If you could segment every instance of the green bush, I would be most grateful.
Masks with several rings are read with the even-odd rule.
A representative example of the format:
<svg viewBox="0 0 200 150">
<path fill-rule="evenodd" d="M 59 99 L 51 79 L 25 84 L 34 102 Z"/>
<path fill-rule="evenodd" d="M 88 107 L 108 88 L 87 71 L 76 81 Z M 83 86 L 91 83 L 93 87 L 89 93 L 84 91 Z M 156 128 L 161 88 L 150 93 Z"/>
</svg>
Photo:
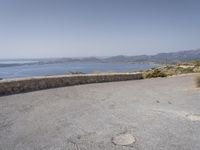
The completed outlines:
<svg viewBox="0 0 200 150">
<path fill-rule="evenodd" d="M 193 73 L 195 71 L 193 69 L 195 68 L 190 67 L 186 68 L 178 67 L 176 70 L 177 73 L 182 73 L 180 74 L 187 73 Z"/>
<path fill-rule="evenodd" d="M 158 69 L 156 69 L 152 71 L 146 73 L 145 78 L 150 78 L 163 77 L 167 77 L 167 74 Z"/>
</svg>

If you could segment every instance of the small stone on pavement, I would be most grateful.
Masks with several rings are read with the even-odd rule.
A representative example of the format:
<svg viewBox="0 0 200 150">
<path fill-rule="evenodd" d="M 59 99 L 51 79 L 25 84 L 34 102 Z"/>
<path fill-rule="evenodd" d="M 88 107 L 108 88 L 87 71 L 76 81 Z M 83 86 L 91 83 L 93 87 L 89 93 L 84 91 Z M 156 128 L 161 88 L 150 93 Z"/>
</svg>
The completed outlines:
<svg viewBox="0 0 200 150">
<path fill-rule="evenodd" d="M 130 134 L 121 134 L 115 137 L 113 137 L 112 141 L 114 144 L 123 146 L 130 145 L 134 143 L 135 143 L 136 140 L 135 137 L 134 137 Z"/>
</svg>

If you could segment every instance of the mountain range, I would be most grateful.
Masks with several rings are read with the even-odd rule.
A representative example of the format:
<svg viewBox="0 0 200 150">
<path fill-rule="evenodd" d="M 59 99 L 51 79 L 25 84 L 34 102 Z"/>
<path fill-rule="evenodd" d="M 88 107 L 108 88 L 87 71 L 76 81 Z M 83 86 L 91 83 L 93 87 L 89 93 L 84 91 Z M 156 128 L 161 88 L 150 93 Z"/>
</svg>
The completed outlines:
<svg viewBox="0 0 200 150">
<path fill-rule="evenodd" d="M 175 52 L 165 53 L 161 53 L 154 55 L 147 55 L 129 56 L 121 55 L 103 58 L 94 57 L 78 58 L 64 58 L 50 59 L 46 60 L 46 62 L 50 63 L 73 62 L 101 62 L 106 63 L 110 62 L 115 63 L 151 63 L 149 62 L 155 63 L 159 63 L 163 64 L 167 63 L 167 64 L 190 61 L 199 60 L 200 60 L 200 49 L 195 49 L 197 50 L 188 50 Z M 43 61 L 39 61 L 41 62 L 45 62 L 44 59 Z"/>
<path fill-rule="evenodd" d="M 20 59 L 16 60 L 15 58 L 15 62 L 19 61 L 35 61 L 32 63 L 16 63 L 4 64 L 6 63 L 1 64 L 2 59 L 0 62 L 0 67 L 5 67 L 22 65 L 27 64 L 25 65 L 38 64 L 49 64 L 58 63 L 77 62 L 86 62 L 105 63 L 152 63 L 167 64 L 171 64 L 175 63 L 191 61 L 200 60 L 200 49 L 195 49 L 197 50 L 188 50 L 175 52 L 165 53 L 159 53 L 155 55 L 145 55 L 129 56 L 121 55 L 109 57 L 100 58 L 98 57 L 94 57 L 74 58 L 55 58 L 35 59 Z"/>
<path fill-rule="evenodd" d="M 105 59 L 106 61 L 113 62 L 131 62 L 135 63 L 140 62 L 146 62 L 163 63 L 174 63 L 183 62 L 187 61 L 200 60 L 200 49 L 195 49 L 197 50 L 190 50 L 182 51 L 167 53 L 161 53 L 154 55 L 147 55 L 129 56 L 122 56 L 124 55 L 111 57 Z"/>
</svg>

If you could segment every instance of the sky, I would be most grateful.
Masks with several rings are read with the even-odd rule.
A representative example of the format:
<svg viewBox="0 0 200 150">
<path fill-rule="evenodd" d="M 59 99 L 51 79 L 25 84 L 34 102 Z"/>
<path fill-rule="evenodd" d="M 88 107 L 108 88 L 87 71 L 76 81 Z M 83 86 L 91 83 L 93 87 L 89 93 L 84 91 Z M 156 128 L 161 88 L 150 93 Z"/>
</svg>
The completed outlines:
<svg viewBox="0 0 200 150">
<path fill-rule="evenodd" d="M 163 52 L 170 52 L 174 51 L 195 49 L 200 48 L 200 0 L 0 0 L 0 58 L 35 58 L 58 57 L 79 57 L 124 55 L 138 55 L 145 54 L 150 55 Z"/>
</svg>

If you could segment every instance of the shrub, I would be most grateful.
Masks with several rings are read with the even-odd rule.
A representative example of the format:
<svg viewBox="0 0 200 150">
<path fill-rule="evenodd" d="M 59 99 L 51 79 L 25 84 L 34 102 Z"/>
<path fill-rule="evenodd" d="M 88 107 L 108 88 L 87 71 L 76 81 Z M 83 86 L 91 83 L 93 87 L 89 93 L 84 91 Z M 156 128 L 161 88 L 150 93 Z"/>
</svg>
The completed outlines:
<svg viewBox="0 0 200 150">
<path fill-rule="evenodd" d="M 195 63 L 195 67 L 200 67 L 200 61 L 196 61 Z"/>
<path fill-rule="evenodd" d="M 170 65 L 168 65 L 165 67 L 167 70 L 174 69 L 174 66 Z"/>
<path fill-rule="evenodd" d="M 189 73 L 193 73 L 195 71 L 193 69 L 195 68 L 190 67 L 186 68 L 178 67 L 176 70 L 177 73 L 180 74 Z"/>
<path fill-rule="evenodd" d="M 146 73 L 145 78 L 150 78 L 163 77 L 167 77 L 167 74 L 158 69 L 156 69 L 152 71 Z"/>
<path fill-rule="evenodd" d="M 85 74 L 85 73 L 77 71 L 78 72 L 70 72 L 70 74 Z"/>
</svg>

